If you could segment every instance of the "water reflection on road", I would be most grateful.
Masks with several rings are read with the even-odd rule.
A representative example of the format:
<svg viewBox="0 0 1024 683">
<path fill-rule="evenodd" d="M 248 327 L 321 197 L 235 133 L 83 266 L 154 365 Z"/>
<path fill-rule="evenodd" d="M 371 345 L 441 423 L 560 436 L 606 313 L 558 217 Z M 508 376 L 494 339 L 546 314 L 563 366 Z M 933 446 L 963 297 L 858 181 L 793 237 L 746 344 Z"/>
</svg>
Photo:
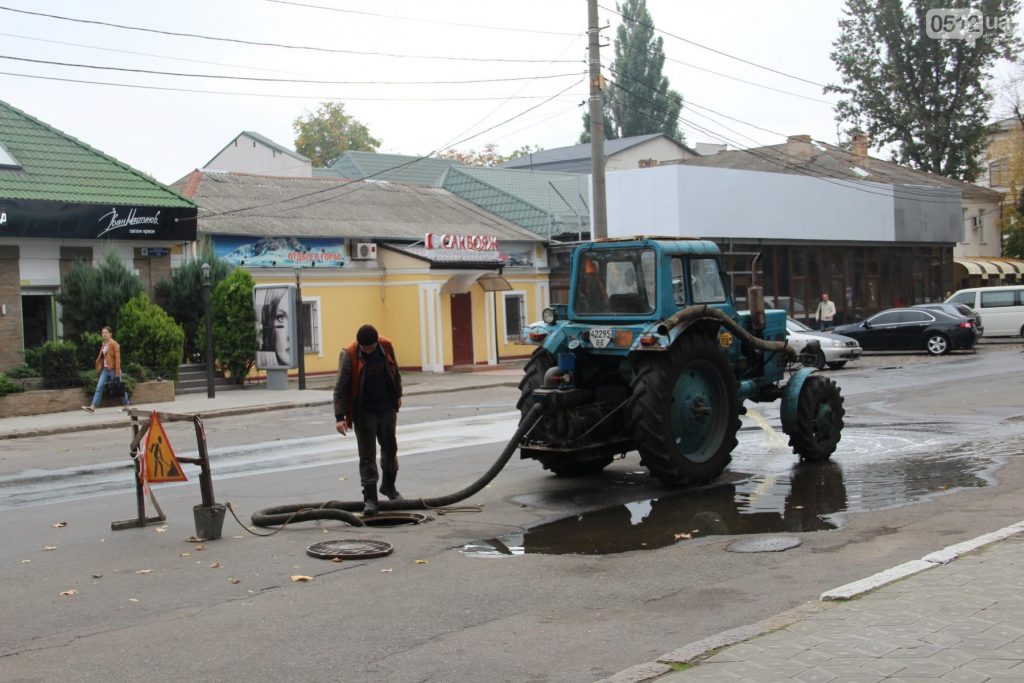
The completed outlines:
<svg viewBox="0 0 1024 683">
<path fill-rule="evenodd" d="M 755 430 L 744 430 L 729 470 L 738 481 L 682 491 L 668 491 L 657 497 L 631 501 L 542 524 L 529 530 L 465 545 L 461 551 L 472 556 L 504 556 L 530 553 L 551 554 L 606 554 L 661 547 L 703 536 L 831 530 L 842 524 L 842 513 L 885 509 L 905 505 L 942 492 L 994 484 L 993 472 L 1004 459 L 1021 453 L 1023 440 L 1018 429 L 998 440 L 946 434 L 938 425 L 918 424 L 912 428 L 848 427 L 833 459 L 822 463 L 797 463 L 794 455 Z M 604 473 L 605 480 L 625 487 L 636 483 L 637 471 Z M 520 501 L 542 502 L 543 494 L 520 497 Z M 601 478 L 592 478 L 592 487 Z"/>
</svg>

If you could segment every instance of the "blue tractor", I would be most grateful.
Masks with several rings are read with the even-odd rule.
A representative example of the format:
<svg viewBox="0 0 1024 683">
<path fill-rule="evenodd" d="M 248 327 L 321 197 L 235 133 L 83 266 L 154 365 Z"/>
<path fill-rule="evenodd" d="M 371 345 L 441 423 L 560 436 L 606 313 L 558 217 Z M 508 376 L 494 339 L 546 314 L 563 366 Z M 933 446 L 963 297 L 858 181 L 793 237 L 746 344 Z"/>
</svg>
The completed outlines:
<svg viewBox="0 0 1024 683">
<path fill-rule="evenodd" d="M 765 309 L 759 286 L 748 289 L 749 310 L 736 311 L 716 244 L 702 239 L 639 238 L 594 240 L 573 250 L 568 304 L 545 308 L 542 321 L 529 325 L 523 333 L 536 348 L 524 370 L 518 407 L 524 416 L 539 402 L 543 413 L 520 443 L 521 458 L 533 458 L 560 477 L 598 473 L 617 456 L 636 449 L 647 471 L 668 485 L 699 485 L 717 478 L 729 464 L 737 439 L 744 400 L 764 403 L 781 399 L 782 424 L 794 452 L 805 461 L 827 460 L 836 449 L 843 425 L 843 399 L 835 382 L 800 364 L 792 348 L 786 345 L 786 311 Z"/>
</svg>

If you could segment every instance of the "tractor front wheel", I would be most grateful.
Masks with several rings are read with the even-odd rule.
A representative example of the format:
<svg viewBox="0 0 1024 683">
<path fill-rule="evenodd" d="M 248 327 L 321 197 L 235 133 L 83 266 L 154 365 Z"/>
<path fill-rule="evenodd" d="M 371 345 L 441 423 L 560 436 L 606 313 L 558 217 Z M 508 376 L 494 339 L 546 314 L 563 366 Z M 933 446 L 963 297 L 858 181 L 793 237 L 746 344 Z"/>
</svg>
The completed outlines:
<svg viewBox="0 0 1024 683">
<path fill-rule="evenodd" d="M 731 453 L 737 444 L 736 436 L 740 426 L 738 386 L 725 354 L 712 340 L 702 336 L 690 335 L 676 342 L 669 351 L 661 353 L 641 353 L 636 358 L 631 386 L 634 444 L 640 454 L 642 464 L 666 485 L 700 485 L 719 477 L 731 460 Z"/>
<path fill-rule="evenodd" d="M 828 459 L 834 452 L 841 437 L 845 412 L 843 405 L 844 400 L 835 382 L 820 375 L 813 375 L 807 378 L 801 389 L 797 402 L 795 419 L 788 431 L 790 437 L 789 444 L 802 461 L 823 461 Z"/>
</svg>

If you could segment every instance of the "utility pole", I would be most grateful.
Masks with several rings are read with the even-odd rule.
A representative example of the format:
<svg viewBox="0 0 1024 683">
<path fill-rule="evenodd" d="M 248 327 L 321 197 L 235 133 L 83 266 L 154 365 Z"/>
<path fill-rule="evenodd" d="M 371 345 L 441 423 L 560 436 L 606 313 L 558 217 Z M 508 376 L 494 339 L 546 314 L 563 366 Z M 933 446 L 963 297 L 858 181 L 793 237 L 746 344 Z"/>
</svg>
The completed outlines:
<svg viewBox="0 0 1024 683">
<path fill-rule="evenodd" d="M 591 239 L 607 238 L 607 212 L 604 167 L 604 140 L 605 136 L 603 114 L 603 78 L 601 74 L 600 49 L 600 35 L 597 0 L 588 0 L 589 69 L 590 87 L 589 105 L 592 166 L 592 184 L 593 206 L 591 232 Z"/>
</svg>

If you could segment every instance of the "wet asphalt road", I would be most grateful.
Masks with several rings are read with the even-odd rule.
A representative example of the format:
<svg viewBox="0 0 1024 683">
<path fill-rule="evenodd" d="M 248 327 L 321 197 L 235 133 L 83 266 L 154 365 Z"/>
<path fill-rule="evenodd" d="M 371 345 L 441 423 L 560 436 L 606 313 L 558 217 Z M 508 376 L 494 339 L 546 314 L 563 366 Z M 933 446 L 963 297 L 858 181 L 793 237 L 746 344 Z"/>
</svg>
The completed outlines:
<svg viewBox="0 0 1024 683">
<path fill-rule="evenodd" d="M 833 463 L 798 468 L 781 435 L 746 417 L 732 467 L 719 484 L 690 492 L 667 491 L 642 474 L 634 453 L 595 477 L 572 481 L 553 478 L 533 463 L 515 461 L 471 503 L 483 504 L 482 511 L 448 514 L 415 528 L 360 530 L 332 522 L 299 524 L 265 540 L 246 534 L 229 518 L 223 539 L 198 547 L 185 541 L 194 532 L 189 507 L 199 501 L 194 484 L 157 488 L 169 525 L 112 533 L 108 523 L 134 515 L 134 498 L 113 479 L 89 492 L 67 490 L 51 503 L 9 497 L 25 491 L 10 480 L 26 470 L 48 471 L 51 489 L 83 477 L 54 470 L 117 465 L 115 446 L 83 434 L 50 453 L 44 440 L 1 453 L 0 515 L 8 532 L 0 557 L 0 607 L 11 625 L 0 634 L 0 679 L 95 680 L 188 677 L 204 680 L 472 680 L 591 681 L 722 630 L 746 624 L 815 598 L 822 591 L 1022 519 L 1024 408 L 1020 399 L 1022 348 L 1011 343 L 934 360 L 923 356 L 875 356 L 828 375 L 838 381 L 846 397 L 847 428 Z M 212 443 L 237 472 L 216 480 L 217 496 L 245 512 L 267 505 L 355 496 L 356 462 L 324 441 L 320 453 L 263 434 L 307 420 L 306 439 L 329 438 L 329 427 L 308 414 L 275 415 L 275 426 L 263 414 L 241 424 L 209 425 Z M 402 443 L 428 442 L 432 423 L 478 444 L 404 455 L 400 483 L 406 495 L 430 495 L 460 488 L 491 463 L 509 417 L 492 416 L 482 434 L 465 425 L 470 417 L 502 412 L 516 394 L 511 388 L 458 402 L 465 407 L 442 416 L 445 397 L 424 396 L 402 420 L 423 433 Z M 306 557 L 306 544 L 333 538 L 372 538 L 393 542 L 396 551 L 385 559 L 332 563 Z M 724 549 L 739 536 L 765 532 L 800 539 L 802 546 L 782 553 L 739 555 Z M 775 406 L 754 406 L 769 424 L 778 425 Z M 240 445 L 261 451 L 259 466 L 246 467 L 256 456 Z M 314 576 L 308 583 L 291 582 L 292 575 Z"/>
</svg>

